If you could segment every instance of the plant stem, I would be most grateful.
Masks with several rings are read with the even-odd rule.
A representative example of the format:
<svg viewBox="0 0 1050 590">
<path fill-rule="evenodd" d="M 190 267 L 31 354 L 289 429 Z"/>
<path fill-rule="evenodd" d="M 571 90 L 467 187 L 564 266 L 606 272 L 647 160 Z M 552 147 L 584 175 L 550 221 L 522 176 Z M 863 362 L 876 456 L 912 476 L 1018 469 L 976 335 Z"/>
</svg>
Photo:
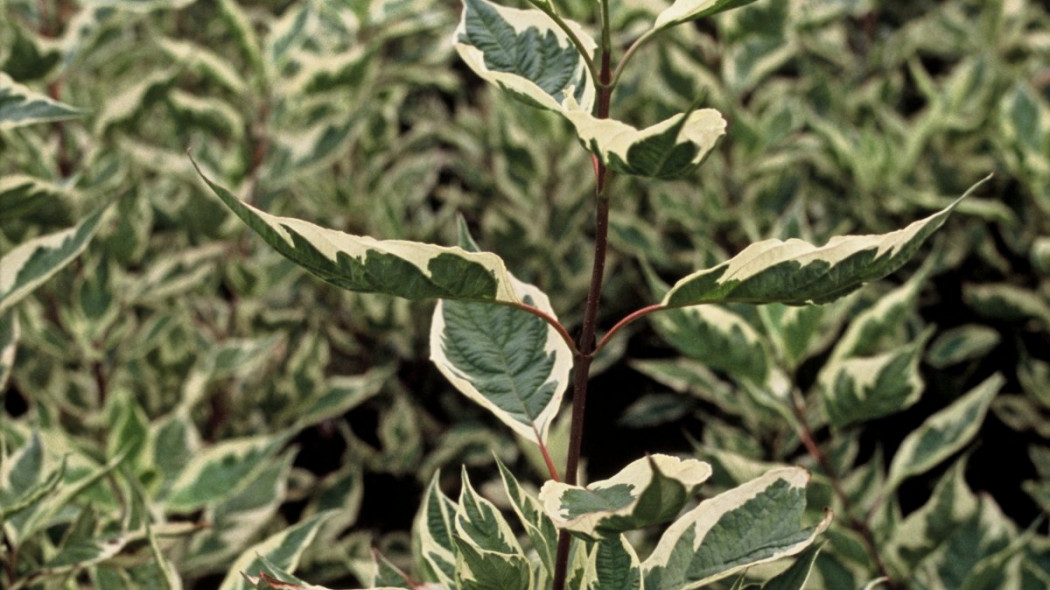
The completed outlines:
<svg viewBox="0 0 1050 590">
<path fill-rule="evenodd" d="M 604 163 L 598 161 L 595 168 L 596 184 L 595 190 L 596 204 L 594 253 L 591 280 L 586 302 L 582 330 L 574 357 L 573 394 L 569 447 L 564 478 L 567 484 L 576 485 L 578 481 L 578 468 L 581 451 L 589 372 L 596 348 L 595 338 L 599 303 L 604 274 L 608 240 L 609 200 L 606 191 L 608 172 Z M 608 118 L 611 93 L 610 51 L 607 44 L 603 44 L 602 52 L 601 79 L 598 88 L 596 114 L 597 118 Z M 555 569 L 553 579 L 553 590 L 563 590 L 566 578 L 571 537 L 564 529 L 559 535 Z M 607 14 L 603 12 L 603 20 L 607 23 Z"/>
<path fill-rule="evenodd" d="M 857 519 L 854 514 L 852 504 L 844 490 L 841 480 L 830 460 L 817 444 L 814 435 L 805 418 L 804 403 L 801 394 L 795 388 L 792 392 L 792 409 L 799 426 L 799 434 L 801 441 L 812 458 L 816 460 L 831 483 L 834 493 L 838 497 L 849 522 L 849 527 L 859 535 L 865 548 L 881 576 L 885 577 L 887 586 L 892 590 L 905 590 L 908 586 L 900 582 L 893 577 L 882 559 L 871 531 L 867 524 Z"/>
</svg>

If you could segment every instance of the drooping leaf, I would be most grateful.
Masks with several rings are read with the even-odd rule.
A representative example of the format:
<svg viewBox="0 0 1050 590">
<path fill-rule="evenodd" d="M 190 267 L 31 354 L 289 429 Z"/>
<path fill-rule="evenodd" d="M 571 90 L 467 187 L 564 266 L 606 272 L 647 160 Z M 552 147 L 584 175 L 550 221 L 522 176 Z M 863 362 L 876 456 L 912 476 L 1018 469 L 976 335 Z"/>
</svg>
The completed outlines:
<svg viewBox="0 0 1050 590">
<path fill-rule="evenodd" d="M 243 590 L 249 587 L 242 574 L 256 574 L 263 570 L 262 557 L 284 571 L 293 572 L 297 566 L 304 550 L 309 546 L 324 520 L 328 517 L 329 513 L 320 513 L 271 536 L 247 549 L 231 564 L 229 571 L 218 590 Z"/>
<path fill-rule="evenodd" d="M 673 4 L 658 15 L 653 27 L 655 31 L 700 18 L 712 15 L 749 4 L 756 0 L 676 0 Z"/>
<path fill-rule="evenodd" d="M 992 400 L 1005 383 L 1003 376 L 997 373 L 987 379 L 947 407 L 927 418 L 919 428 L 909 433 L 901 444 L 890 466 L 887 488 L 891 489 L 908 477 L 923 473 L 939 463 L 968 443 L 979 431 Z"/>
<path fill-rule="evenodd" d="M 751 566 L 797 554 L 813 543 L 816 538 L 830 523 L 830 514 L 814 527 L 804 527 L 801 521 L 806 502 L 805 495 L 809 474 L 798 467 L 770 471 L 761 477 L 705 501 L 675 521 L 665 532 L 650 556 L 643 563 L 646 590 L 692 590 L 731 575 Z"/>
<path fill-rule="evenodd" d="M 571 105 L 563 114 L 572 122 L 580 139 L 588 149 L 599 157 L 610 169 L 627 174 L 646 177 L 671 179 L 680 177 L 696 168 L 713 148 L 718 139 L 725 133 L 726 122 L 718 111 L 708 108 L 675 115 L 661 122 L 641 130 L 614 119 L 600 119 L 583 110 Z"/>
<path fill-rule="evenodd" d="M 82 116 L 87 112 L 52 99 L 44 94 L 34 91 L 12 79 L 7 73 L 0 72 L 0 131 L 5 131 L 16 127 L 38 123 L 65 120 Z"/>
<path fill-rule="evenodd" d="M 590 111 L 594 102 L 595 88 L 583 58 L 569 37 L 549 16 L 536 9 L 522 10 L 504 7 L 482 0 L 463 0 L 464 9 L 462 18 L 454 34 L 455 48 L 460 56 L 477 75 L 528 104 L 555 111 L 564 111 L 567 98 L 582 111 Z M 565 21 L 592 56 L 597 46 L 593 38 L 576 23 Z"/>
<path fill-rule="evenodd" d="M 461 249 L 397 240 L 380 241 L 369 237 L 356 236 L 325 228 L 297 219 L 269 215 L 241 201 L 226 189 L 207 178 L 197 167 L 202 178 L 228 207 L 271 246 L 283 255 L 327 282 L 351 291 L 380 293 L 412 299 L 444 298 L 448 299 L 518 303 L 509 274 L 501 260 L 492 253 L 469 253 Z"/>
<path fill-rule="evenodd" d="M 675 517 L 711 474 L 711 466 L 698 460 L 684 460 L 666 455 L 654 455 L 634 461 L 611 478 L 591 483 L 585 488 L 554 481 L 546 482 L 540 492 L 540 499 L 547 514 L 558 528 L 570 531 L 586 538 L 596 539 L 669 521 Z"/>
<path fill-rule="evenodd" d="M 86 247 L 99 228 L 106 208 L 100 208 L 85 218 L 76 226 L 59 232 L 36 238 L 15 247 L 0 258 L 0 313 L 4 312 L 78 256 Z"/>
<path fill-rule="evenodd" d="M 489 410 L 518 434 L 539 444 L 544 442 L 568 384 L 573 354 L 557 331 L 542 319 L 524 310 L 487 303 L 463 302 L 441 300 L 435 308 L 430 335 L 431 359 L 450 382 L 469 398 Z M 547 296 L 535 287 L 509 276 L 515 297 L 553 317 L 554 313 Z"/>
<path fill-rule="evenodd" d="M 835 236 L 826 245 L 818 247 L 802 240 L 767 240 L 750 245 L 732 259 L 712 268 L 698 271 L 678 281 L 665 296 L 661 304 L 667 307 L 676 307 L 715 302 L 773 303 L 803 304 L 829 302 L 858 288 L 864 283 L 882 278 L 898 269 L 915 254 L 924 241 L 943 224 L 959 201 L 987 180 L 974 184 L 964 195 L 940 212 L 911 224 L 903 229 L 880 235 Z"/>
</svg>

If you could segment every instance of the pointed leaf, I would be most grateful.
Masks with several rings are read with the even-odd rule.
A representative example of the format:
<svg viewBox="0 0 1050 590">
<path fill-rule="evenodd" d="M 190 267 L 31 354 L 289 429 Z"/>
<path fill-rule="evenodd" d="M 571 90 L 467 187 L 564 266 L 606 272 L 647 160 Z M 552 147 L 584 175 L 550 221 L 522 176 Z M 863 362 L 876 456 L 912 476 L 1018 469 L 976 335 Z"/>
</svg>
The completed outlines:
<svg viewBox="0 0 1050 590">
<path fill-rule="evenodd" d="M 541 488 L 540 497 L 544 509 L 558 528 L 571 531 L 586 538 L 596 539 L 669 521 L 677 515 L 711 473 L 710 465 L 696 460 L 683 460 L 667 455 L 654 455 L 633 462 L 611 478 L 595 482 L 584 488 L 550 480 Z"/>
<path fill-rule="evenodd" d="M 709 16 L 749 4 L 756 0 L 676 0 L 673 4 L 658 15 L 653 27 L 655 31 L 700 18 Z"/>
<path fill-rule="evenodd" d="M 421 562 L 425 580 L 439 583 L 450 588 L 454 586 L 456 557 L 453 538 L 454 520 L 458 507 L 440 491 L 439 484 L 439 473 L 435 473 L 429 485 L 419 512 L 416 517 L 414 527 L 414 548 L 418 561 Z"/>
<path fill-rule="evenodd" d="M 973 517 L 978 509 L 978 498 L 970 489 L 965 480 L 966 460 L 958 460 L 938 482 L 929 501 L 902 521 L 895 529 L 888 545 L 891 551 L 899 556 L 908 568 L 912 568 L 943 544 L 947 542 L 954 530 Z"/>
<path fill-rule="evenodd" d="M 501 259 L 490 253 L 469 253 L 461 249 L 397 240 L 382 241 L 323 228 L 298 219 L 269 215 L 241 201 L 226 189 L 207 178 L 197 167 L 198 173 L 224 203 L 271 246 L 283 255 L 327 282 L 351 291 L 380 293 L 412 299 L 444 298 L 448 299 L 518 303 L 508 273 Z"/>
<path fill-rule="evenodd" d="M 725 133 L 726 123 L 719 112 L 713 109 L 702 109 L 677 115 L 641 130 L 617 120 L 596 118 L 588 112 L 571 106 L 564 114 L 573 124 L 582 142 L 612 170 L 638 176 L 670 179 L 679 177 L 695 169 L 713 148 L 718 139 Z"/>
<path fill-rule="evenodd" d="M 762 386 L 771 373 L 768 360 L 771 356 L 764 338 L 742 317 L 720 306 L 696 306 L 683 309 L 670 310 L 653 316 L 653 324 L 662 338 L 674 346 L 682 354 L 698 360 L 711 369 L 724 372 L 737 379 L 748 380 Z"/>
<path fill-rule="evenodd" d="M 477 494 L 470 482 L 464 466 L 462 477 L 463 481 L 455 523 L 454 539 L 461 539 L 483 550 L 509 554 L 523 553 L 521 548 L 508 524 L 499 511 L 491 502 Z"/>
<path fill-rule="evenodd" d="M 497 464 L 500 470 L 501 477 L 512 506 L 522 523 L 534 549 L 539 555 L 541 563 L 550 575 L 554 574 L 558 536 L 557 530 L 553 522 L 543 511 L 542 507 L 538 500 L 521 488 L 517 480 L 507 467 L 497 457 Z"/>
<path fill-rule="evenodd" d="M 262 557 L 284 571 L 293 572 L 296 567 L 303 552 L 312 541 L 318 530 L 330 513 L 320 513 L 269 537 L 244 551 L 232 564 L 219 590 L 242 590 L 249 587 L 241 573 L 257 573 L 263 570 Z"/>
<path fill-rule="evenodd" d="M 834 362 L 821 372 L 819 386 L 828 420 L 833 427 L 839 428 L 893 414 L 908 408 L 918 401 L 924 385 L 918 366 L 924 345 L 932 331 L 928 331 L 915 342 L 900 349 L 871 357 L 850 358 Z"/>
<path fill-rule="evenodd" d="M 887 489 L 891 489 L 907 478 L 927 471 L 967 444 L 979 431 L 992 400 L 1005 383 L 1005 378 L 1000 374 L 996 373 L 945 408 L 927 418 L 919 428 L 909 433 L 900 446 L 891 464 Z"/>
<path fill-rule="evenodd" d="M 478 495 L 472 486 L 464 468 L 462 478 L 463 482 L 453 536 L 456 552 L 455 585 L 462 590 L 485 590 L 495 588 L 511 590 L 530 590 L 532 583 L 532 568 L 515 536 L 499 511 L 492 503 Z"/>
<path fill-rule="evenodd" d="M 717 266 L 694 273 L 677 282 L 664 298 L 662 304 L 668 308 L 712 302 L 781 303 L 800 304 L 829 302 L 858 288 L 864 283 L 879 279 L 898 269 L 915 254 L 926 238 L 942 225 L 959 201 L 983 183 L 986 179 L 970 188 L 965 195 L 941 211 L 925 219 L 915 222 L 903 229 L 880 235 L 835 236 L 826 245 L 818 247 L 799 239 L 762 241 L 747 247 L 734 258 Z"/>
<path fill-rule="evenodd" d="M 571 351 L 555 329 L 538 316 L 520 309 L 484 303 L 448 301 L 442 299 L 435 308 L 430 335 L 431 359 L 446 378 L 461 392 L 490 411 L 522 437 L 540 444 L 545 440 L 568 384 L 573 361 Z M 554 313 L 547 296 L 536 287 L 521 282 L 510 276 L 515 297 L 553 317 Z"/>
<path fill-rule="evenodd" d="M 285 437 L 269 437 L 257 436 L 222 441 L 195 454 L 173 483 L 171 494 L 166 500 L 166 509 L 177 512 L 187 512 L 225 499 L 239 491 L 269 465 L 277 451 L 285 441 Z"/>
<path fill-rule="evenodd" d="M 752 566 L 796 554 L 807 548 L 830 523 L 830 514 L 814 527 L 803 527 L 800 522 L 805 508 L 805 497 L 809 474 L 801 468 L 776 469 L 759 478 L 703 502 L 673 523 L 666 531 L 648 559 L 643 563 L 646 590 L 693 590 Z"/>
<path fill-rule="evenodd" d="M 0 72 L 0 131 L 5 131 L 17 127 L 37 123 L 64 120 L 78 117 L 83 115 L 87 112 L 54 100 L 43 94 L 32 90 L 17 82 L 4 72 Z"/>
<path fill-rule="evenodd" d="M 601 540 L 598 544 L 593 554 L 595 573 L 595 578 L 592 584 L 588 586 L 588 590 L 644 590 L 643 577 L 639 559 L 634 549 L 621 534 Z"/>
<path fill-rule="evenodd" d="M 106 208 L 96 210 L 73 228 L 33 239 L 14 248 L 0 257 L 0 314 L 5 311 L 81 254 L 99 228 Z"/>
<path fill-rule="evenodd" d="M 569 37 L 549 16 L 538 10 L 522 10 L 503 7 L 484 0 L 463 0 L 464 9 L 462 18 L 454 34 L 455 49 L 471 69 L 482 78 L 530 105 L 556 111 L 563 111 L 567 97 L 581 109 L 589 111 L 594 103 L 595 89 L 584 59 Z M 565 22 L 592 56 L 598 47 L 593 38 L 575 22 Z"/>
</svg>

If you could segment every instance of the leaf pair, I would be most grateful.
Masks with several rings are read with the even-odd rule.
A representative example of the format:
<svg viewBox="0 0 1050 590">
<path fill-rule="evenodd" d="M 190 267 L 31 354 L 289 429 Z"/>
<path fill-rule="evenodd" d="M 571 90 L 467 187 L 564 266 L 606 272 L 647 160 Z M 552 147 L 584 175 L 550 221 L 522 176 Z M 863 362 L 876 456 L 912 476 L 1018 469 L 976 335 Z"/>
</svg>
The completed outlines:
<svg viewBox="0 0 1050 590">
<path fill-rule="evenodd" d="M 726 123 L 717 110 L 707 109 L 679 114 L 650 127 L 640 130 L 620 121 L 598 118 L 592 114 L 598 92 L 593 61 L 598 45 L 581 25 L 539 10 L 522 10 L 503 7 L 484 0 L 464 0 L 463 16 L 454 36 L 455 47 L 460 56 L 475 73 L 515 98 L 532 106 L 559 113 L 574 126 L 582 143 L 610 168 L 623 173 L 648 177 L 673 178 L 688 173 L 702 161 L 725 131 Z M 689 20 L 703 3 L 689 2 L 690 8 L 679 7 L 675 16 L 657 22 L 657 28 L 663 28 Z"/>
</svg>

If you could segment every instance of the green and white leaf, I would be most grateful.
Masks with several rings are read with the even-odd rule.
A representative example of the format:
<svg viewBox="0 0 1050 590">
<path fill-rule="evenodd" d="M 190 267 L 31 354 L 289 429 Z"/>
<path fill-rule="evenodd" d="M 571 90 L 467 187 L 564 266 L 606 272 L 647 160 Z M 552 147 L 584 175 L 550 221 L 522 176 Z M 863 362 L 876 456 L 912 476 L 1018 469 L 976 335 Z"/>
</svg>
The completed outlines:
<svg viewBox="0 0 1050 590">
<path fill-rule="evenodd" d="M 293 572 L 297 566 L 304 550 L 309 546 L 321 525 L 330 513 L 320 513 L 269 537 L 246 550 L 233 562 L 218 590 L 243 590 L 249 588 L 247 581 L 241 573 L 249 574 L 263 571 L 262 557 L 283 571 Z"/>
<path fill-rule="evenodd" d="M 663 29 L 700 18 L 709 16 L 749 4 L 756 0 L 676 0 L 673 4 L 658 15 L 653 27 L 654 31 Z"/>
<path fill-rule="evenodd" d="M 440 300 L 435 308 L 430 333 L 431 359 L 443 375 L 462 393 L 491 412 L 518 434 L 538 444 L 544 444 L 551 424 L 561 405 L 561 400 L 569 382 L 573 359 L 569 347 L 556 330 L 540 317 L 521 309 L 487 303 Z M 510 285 L 516 298 L 554 317 L 554 312 L 547 296 L 535 286 L 524 283 L 509 275 Z"/>
<path fill-rule="evenodd" d="M 533 9 L 523 10 L 505 7 L 483 0 L 463 0 L 464 10 L 453 40 L 455 49 L 471 69 L 482 78 L 530 105 L 562 113 L 570 107 L 590 112 L 595 100 L 595 86 L 583 57 L 568 35 L 544 12 Z M 566 24 L 591 55 L 595 53 L 598 44 L 578 23 L 566 20 Z"/>
<path fill-rule="evenodd" d="M 463 300 L 518 303 L 509 274 L 500 258 L 490 253 L 470 253 L 461 249 L 399 240 L 378 240 L 324 228 L 298 219 L 269 215 L 241 201 L 226 189 L 207 178 L 197 167 L 199 174 L 221 200 L 243 221 L 280 253 L 325 281 L 351 291 L 388 294 L 414 300 L 439 298 Z"/>
<path fill-rule="evenodd" d="M 903 229 L 885 234 L 838 236 L 819 247 L 799 239 L 767 240 L 750 245 L 732 259 L 712 268 L 698 271 L 678 281 L 665 296 L 661 304 L 667 307 L 678 307 L 713 302 L 780 303 L 799 304 L 829 302 L 858 288 L 865 283 L 884 277 L 898 269 L 915 254 L 924 241 L 943 224 L 959 201 L 983 183 L 987 178 L 970 188 L 965 195 L 938 213 L 913 223 Z"/>
<path fill-rule="evenodd" d="M 823 547 L 823 544 L 814 544 L 805 550 L 788 569 L 768 581 L 762 586 L 762 590 L 803 590 L 809 578 L 817 557 Z"/>
<path fill-rule="evenodd" d="M 0 178 L 0 220 L 17 218 L 31 212 L 37 212 L 41 209 L 46 208 L 45 214 L 50 219 L 59 215 L 66 216 L 54 211 L 62 211 L 72 199 L 70 190 L 55 183 L 23 174 L 10 174 Z"/>
<path fill-rule="evenodd" d="M 639 559 L 634 549 L 621 533 L 603 539 L 587 548 L 581 545 L 577 547 L 578 554 L 586 553 L 586 563 L 578 565 L 583 570 L 578 573 L 578 585 L 581 590 L 643 590 L 644 582 Z"/>
<path fill-rule="evenodd" d="M 610 169 L 627 174 L 655 178 L 677 178 L 691 171 L 702 162 L 726 130 L 726 122 L 718 111 L 710 108 L 681 113 L 649 127 L 639 130 L 623 122 L 612 119 L 600 119 L 571 103 L 564 114 L 573 124 L 579 137 L 586 147 L 600 158 Z"/>
<path fill-rule="evenodd" d="M 452 538 L 456 548 L 455 587 L 465 590 L 484 590 L 494 588 L 504 588 L 508 590 L 530 590 L 533 582 L 531 565 L 508 524 L 498 510 L 492 503 L 478 495 L 471 484 L 464 467 L 462 478 L 463 483 Z"/>
<path fill-rule="evenodd" d="M 928 264 L 917 272 L 902 285 L 881 296 L 874 304 L 857 314 L 850 322 L 845 331 L 835 344 L 825 370 L 839 361 L 850 357 L 869 356 L 896 346 L 897 343 L 893 337 L 900 332 L 914 308 L 915 302 L 928 274 Z"/>
<path fill-rule="evenodd" d="M 947 541 L 955 529 L 973 517 L 978 509 L 978 498 L 969 488 L 965 479 L 966 459 L 961 459 L 953 465 L 937 484 L 929 500 L 920 508 L 906 517 L 894 530 L 887 544 L 889 553 L 902 562 L 902 567 L 910 569 Z"/>
<path fill-rule="evenodd" d="M 6 131 L 17 127 L 39 123 L 65 120 L 82 116 L 87 112 L 54 100 L 44 94 L 32 90 L 24 85 L 17 82 L 6 73 L 0 71 L 0 131 Z"/>
<path fill-rule="evenodd" d="M 665 532 L 650 556 L 643 563 L 646 590 L 693 590 L 755 565 L 797 554 L 813 543 L 817 536 L 830 525 L 830 513 L 815 526 L 805 527 L 800 523 L 806 506 L 806 490 L 810 475 L 802 468 L 785 468 L 771 471 L 758 478 L 703 502 L 673 523 Z"/>
<path fill-rule="evenodd" d="M 982 358 L 1000 343 L 1001 337 L 997 331 L 987 326 L 978 324 L 965 324 L 946 331 L 937 337 L 931 344 L 926 354 L 925 359 L 928 364 L 937 369 L 943 369 L 968 360 Z"/>
<path fill-rule="evenodd" d="M 711 467 L 707 463 L 691 459 L 685 460 L 666 455 L 653 455 L 633 462 L 611 478 L 592 483 L 585 488 L 554 481 L 546 482 L 540 492 L 539 498 L 546 513 L 560 530 L 568 530 L 587 539 L 596 539 L 672 520 L 711 475 Z"/>
<path fill-rule="evenodd" d="M 442 493 L 439 487 L 439 473 L 435 473 L 429 485 L 414 524 L 414 551 L 422 569 L 425 580 L 436 582 L 450 588 L 454 587 L 456 560 L 453 536 L 457 505 Z"/>
<path fill-rule="evenodd" d="M 652 322 L 660 336 L 684 355 L 698 360 L 711 369 L 724 372 L 737 379 L 744 381 L 751 381 L 759 385 L 765 384 L 770 375 L 770 352 L 764 338 L 742 317 L 720 306 L 705 305 L 667 311 L 653 316 Z"/>
<path fill-rule="evenodd" d="M 95 211 L 75 226 L 66 230 L 36 238 L 15 247 L 0 258 L 0 313 L 4 312 L 82 253 L 99 228 L 105 212 L 107 208 L 103 207 Z"/>
<path fill-rule="evenodd" d="M 927 418 L 919 428 L 908 435 L 901 444 L 890 466 L 887 489 L 893 489 L 906 478 L 924 473 L 966 445 L 978 433 L 992 400 L 1005 383 L 1005 378 L 997 372 L 947 407 Z"/>
<path fill-rule="evenodd" d="M 534 497 L 523 489 L 509 469 L 497 457 L 497 463 L 504 486 L 513 509 L 518 516 L 542 564 L 549 576 L 553 577 L 555 568 L 557 546 L 558 542 L 558 532 L 554 523 L 543 510 L 541 503 Z"/>
<path fill-rule="evenodd" d="M 20 332 L 18 319 L 14 312 L 0 312 L 0 391 L 4 391 L 13 369 Z"/>
<path fill-rule="evenodd" d="M 286 441 L 286 436 L 256 437 L 229 439 L 213 445 L 195 454 L 172 484 L 171 492 L 165 502 L 167 509 L 176 512 L 186 512 L 196 510 L 204 506 L 219 502 L 237 493 L 269 466 L 277 451 Z"/>
<path fill-rule="evenodd" d="M 932 330 L 928 330 L 915 341 L 899 349 L 870 357 L 852 357 L 830 363 L 819 375 L 818 386 L 828 420 L 833 427 L 839 428 L 893 414 L 906 409 L 916 403 L 922 394 L 924 383 L 918 367 L 926 341 L 932 334 Z"/>
</svg>

